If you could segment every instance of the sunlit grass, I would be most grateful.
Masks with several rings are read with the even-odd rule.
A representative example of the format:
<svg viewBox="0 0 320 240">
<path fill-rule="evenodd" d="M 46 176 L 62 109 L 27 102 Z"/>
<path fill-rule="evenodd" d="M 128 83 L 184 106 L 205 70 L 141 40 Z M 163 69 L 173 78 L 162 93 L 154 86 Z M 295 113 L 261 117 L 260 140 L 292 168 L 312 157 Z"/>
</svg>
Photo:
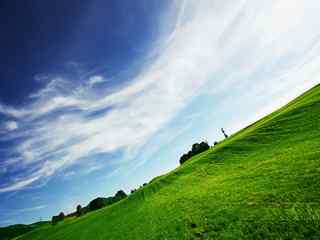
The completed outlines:
<svg viewBox="0 0 320 240">
<path fill-rule="evenodd" d="M 57 225 L 35 230 L 19 238 L 25 240 L 47 240 L 62 239 L 66 240 L 85 239 L 223 239 L 320 239 L 320 86 L 317 86 L 285 107 L 243 130 L 211 149 L 194 157 L 172 172 L 156 179 L 124 200 L 111 206 L 72 220 Z"/>
</svg>

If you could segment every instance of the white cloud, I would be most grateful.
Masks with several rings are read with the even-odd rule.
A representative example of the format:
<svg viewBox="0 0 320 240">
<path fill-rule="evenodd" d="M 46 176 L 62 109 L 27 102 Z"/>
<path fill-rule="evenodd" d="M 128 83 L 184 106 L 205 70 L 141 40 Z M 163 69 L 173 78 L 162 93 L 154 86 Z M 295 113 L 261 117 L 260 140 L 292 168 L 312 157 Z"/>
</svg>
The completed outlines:
<svg viewBox="0 0 320 240">
<path fill-rule="evenodd" d="M 26 152 L 22 152 L 22 156 L 25 161 L 28 162 L 29 162 L 35 159 L 34 153 L 31 151 L 24 151 Z"/>
<path fill-rule="evenodd" d="M 106 80 L 103 76 L 97 75 L 93 75 L 95 76 L 91 76 L 89 79 L 88 84 L 91 86 L 93 86 L 99 83 L 106 82 Z"/>
<path fill-rule="evenodd" d="M 10 121 L 5 123 L 5 128 L 10 131 L 18 129 L 18 125 L 17 122 L 13 121 Z"/>
<path fill-rule="evenodd" d="M 0 189 L 3 192 L 21 189 L 89 157 L 94 153 L 112 152 L 121 148 L 126 149 L 126 156 L 121 161 L 125 162 L 135 157 L 140 147 L 150 139 L 160 128 L 164 126 L 196 97 L 202 94 L 209 94 L 214 102 L 217 93 L 220 99 L 230 91 L 234 91 L 233 99 L 225 99 L 224 109 L 232 109 L 237 103 L 270 104 L 276 108 L 284 99 L 288 99 L 315 83 L 319 75 L 320 64 L 319 53 L 320 22 L 317 11 L 319 4 L 315 1 L 286 0 L 270 1 L 235 1 L 227 0 L 222 2 L 217 0 L 197 1 L 185 1 L 180 11 L 175 30 L 164 43 L 158 57 L 125 87 L 112 92 L 106 91 L 94 92 L 94 88 L 87 88 L 82 85 L 76 86 L 70 81 L 60 78 L 54 79 L 42 90 L 33 96 L 34 102 L 28 107 L 20 109 L 0 105 L 0 112 L 18 118 L 26 127 L 21 130 L 27 138 L 18 146 L 12 150 L 22 157 L 22 163 L 27 167 L 37 162 L 41 167 L 20 180 Z M 85 82 L 91 86 L 106 81 L 102 76 L 94 75 Z M 79 111 L 69 113 L 65 108 L 72 108 Z M 42 115 L 46 119 L 38 119 Z M 55 113 L 58 109 L 63 112 Z M 273 96 L 278 97 L 272 101 Z"/>
</svg>

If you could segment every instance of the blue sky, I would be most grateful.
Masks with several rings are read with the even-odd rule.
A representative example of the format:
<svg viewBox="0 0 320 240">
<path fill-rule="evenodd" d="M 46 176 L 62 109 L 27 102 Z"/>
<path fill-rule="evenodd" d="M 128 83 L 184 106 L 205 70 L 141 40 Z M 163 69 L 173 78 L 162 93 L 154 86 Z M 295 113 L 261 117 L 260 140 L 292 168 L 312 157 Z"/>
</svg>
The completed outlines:
<svg viewBox="0 0 320 240">
<path fill-rule="evenodd" d="M 279 107 L 319 82 L 320 56 L 320 21 L 318 12 L 320 5 L 317 1 L 283 0 L 256 1 L 252 0 L 227 1 L 209 0 L 182 0 L 168 1 L 148 0 L 128 1 L 78 0 L 45 2 L 38 0 L 29 2 L 7 0 L 0 3 L 1 45 L 0 80 L 0 225 L 31 222 L 49 218 L 60 211 L 72 212 L 78 203 L 84 205 L 95 197 L 112 195 L 119 189 L 130 190 L 176 167 L 180 156 L 194 142 L 208 140 L 211 144 L 222 137 L 218 130 L 223 126 L 228 133 L 233 133 Z"/>
</svg>

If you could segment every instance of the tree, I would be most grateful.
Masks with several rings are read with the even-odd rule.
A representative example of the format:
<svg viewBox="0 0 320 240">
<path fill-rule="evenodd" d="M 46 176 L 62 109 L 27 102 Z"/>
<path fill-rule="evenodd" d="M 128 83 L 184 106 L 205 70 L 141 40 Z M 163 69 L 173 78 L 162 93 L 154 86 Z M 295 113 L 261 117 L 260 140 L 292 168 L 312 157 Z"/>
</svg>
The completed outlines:
<svg viewBox="0 0 320 240">
<path fill-rule="evenodd" d="M 199 153 L 202 152 L 203 152 L 209 149 L 210 147 L 208 143 L 206 142 L 201 142 L 200 144 Z"/>
<path fill-rule="evenodd" d="M 81 216 L 82 212 L 82 206 L 81 205 L 77 205 L 76 212 L 77 216 Z"/>
<path fill-rule="evenodd" d="M 58 216 L 53 216 L 51 222 L 53 226 L 57 224 L 58 222 Z"/>
<path fill-rule="evenodd" d="M 106 204 L 103 198 L 97 198 L 93 200 L 89 203 L 89 210 L 92 211 L 99 209 L 105 206 L 106 206 Z"/>
<path fill-rule="evenodd" d="M 127 194 L 122 190 L 120 190 L 115 194 L 115 198 L 120 200 L 127 197 Z"/>
<path fill-rule="evenodd" d="M 188 158 L 189 159 L 194 156 L 194 154 L 191 149 L 187 154 Z"/>
<path fill-rule="evenodd" d="M 202 146 L 198 143 L 196 143 L 192 145 L 192 151 L 191 149 L 192 153 L 196 154 L 197 153 L 198 153 L 201 147 Z"/>
<path fill-rule="evenodd" d="M 210 147 L 208 143 L 209 142 L 204 141 L 199 144 L 200 143 L 196 143 L 192 145 L 192 149 L 186 154 L 183 154 L 180 158 L 180 164 L 182 164 L 192 157 L 196 155 L 209 149 Z"/>
<path fill-rule="evenodd" d="M 60 212 L 59 216 L 58 216 L 60 221 L 64 220 L 65 215 L 64 214 L 63 212 Z"/>
<path fill-rule="evenodd" d="M 65 216 L 63 212 L 59 212 L 61 213 L 57 216 L 53 216 L 51 221 L 52 223 L 52 225 L 56 225 L 58 222 L 63 221 Z"/>
<path fill-rule="evenodd" d="M 180 164 L 182 164 L 188 160 L 189 158 L 187 154 L 183 154 L 180 158 Z"/>
</svg>

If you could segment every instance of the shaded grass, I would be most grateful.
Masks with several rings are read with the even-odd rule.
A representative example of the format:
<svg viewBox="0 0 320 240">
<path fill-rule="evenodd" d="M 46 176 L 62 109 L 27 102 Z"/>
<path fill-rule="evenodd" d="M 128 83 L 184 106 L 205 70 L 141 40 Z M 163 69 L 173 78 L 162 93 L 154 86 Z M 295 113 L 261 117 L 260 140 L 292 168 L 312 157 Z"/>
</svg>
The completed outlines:
<svg viewBox="0 0 320 240">
<path fill-rule="evenodd" d="M 12 225 L 7 227 L 1 227 L 0 230 L 0 239 L 3 240 L 7 240 L 12 239 L 19 236 L 31 231 L 37 228 L 43 227 L 44 226 L 48 226 L 50 223 L 46 221 L 41 221 L 29 225 L 21 224 Z"/>
<path fill-rule="evenodd" d="M 77 219 L 52 227 L 37 229 L 24 235 L 20 239 L 46 239 L 50 240 L 59 239 L 69 240 L 78 239 L 320 239 L 320 102 L 320 86 L 317 86 L 286 106 L 244 129 L 215 147 L 194 157 L 180 167 L 168 174 L 158 177 L 145 187 L 131 195 L 125 200 Z"/>
</svg>

